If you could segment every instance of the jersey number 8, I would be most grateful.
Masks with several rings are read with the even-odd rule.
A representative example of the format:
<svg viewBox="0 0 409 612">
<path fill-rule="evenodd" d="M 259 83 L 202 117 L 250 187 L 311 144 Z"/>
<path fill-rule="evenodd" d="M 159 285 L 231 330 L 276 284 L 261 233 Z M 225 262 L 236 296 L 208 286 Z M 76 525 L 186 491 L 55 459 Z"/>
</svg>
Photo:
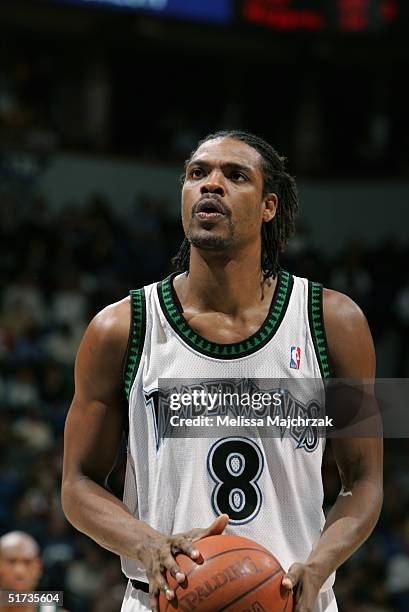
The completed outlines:
<svg viewBox="0 0 409 612">
<path fill-rule="evenodd" d="M 212 506 L 217 515 L 225 513 L 229 515 L 231 524 L 242 524 L 252 521 L 259 511 L 262 503 L 262 494 L 257 482 L 261 475 L 264 465 L 263 455 L 257 444 L 250 439 L 238 437 L 219 439 L 211 448 L 207 458 L 208 471 L 216 484 L 212 493 Z"/>
</svg>

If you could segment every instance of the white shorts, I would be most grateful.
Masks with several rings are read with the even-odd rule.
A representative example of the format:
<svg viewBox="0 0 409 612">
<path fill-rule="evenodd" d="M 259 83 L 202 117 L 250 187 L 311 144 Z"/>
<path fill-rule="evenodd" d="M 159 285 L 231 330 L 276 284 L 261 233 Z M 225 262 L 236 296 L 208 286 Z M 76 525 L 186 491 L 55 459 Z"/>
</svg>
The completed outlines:
<svg viewBox="0 0 409 612">
<path fill-rule="evenodd" d="M 135 589 L 129 580 L 127 587 L 121 609 L 121 612 L 145 612 L 150 611 L 149 600 L 148 594 L 145 593 L 138 589 Z M 319 598 L 314 608 L 314 612 L 337 612 L 338 609 L 333 590 L 332 589 L 320 594 Z"/>
</svg>

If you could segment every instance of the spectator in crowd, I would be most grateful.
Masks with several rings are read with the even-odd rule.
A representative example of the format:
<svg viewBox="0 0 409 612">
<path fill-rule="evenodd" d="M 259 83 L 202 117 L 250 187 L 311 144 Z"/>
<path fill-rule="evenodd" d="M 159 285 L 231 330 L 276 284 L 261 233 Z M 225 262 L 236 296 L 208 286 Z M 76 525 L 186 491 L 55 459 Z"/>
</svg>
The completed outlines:
<svg viewBox="0 0 409 612">
<path fill-rule="evenodd" d="M 14 531 L 4 535 L 0 538 L 0 590 L 9 591 L 35 591 L 40 578 L 42 570 L 42 565 L 39 547 L 35 540 L 29 535 L 23 532 Z M 37 603 L 29 603 L 18 607 L 25 612 L 35 612 L 38 608 Z M 0 604 L 0 611 L 5 612 L 14 609 L 15 606 L 7 605 L 3 600 Z M 55 606 L 47 608 L 51 611 Z"/>
</svg>

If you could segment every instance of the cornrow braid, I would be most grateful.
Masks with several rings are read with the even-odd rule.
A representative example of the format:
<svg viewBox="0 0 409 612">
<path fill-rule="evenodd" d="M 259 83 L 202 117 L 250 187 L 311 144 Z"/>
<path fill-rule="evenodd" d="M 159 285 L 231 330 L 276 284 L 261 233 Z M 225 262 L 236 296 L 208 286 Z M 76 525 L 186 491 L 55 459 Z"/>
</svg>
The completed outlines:
<svg viewBox="0 0 409 612">
<path fill-rule="evenodd" d="M 261 236 L 262 245 L 261 260 L 261 266 L 265 278 L 276 276 L 280 268 L 279 263 L 280 253 L 284 251 L 289 239 L 295 230 L 295 219 L 299 209 L 298 202 L 298 194 L 295 179 L 286 172 L 286 158 L 279 155 L 275 149 L 260 137 L 240 130 L 227 130 L 217 132 L 209 135 L 199 142 L 197 147 L 191 154 L 184 164 L 186 168 L 196 150 L 205 142 L 219 138 L 229 138 L 243 142 L 255 149 L 261 155 L 264 184 L 263 183 L 263 197 L 269 193 L 275 193 L 278 198 L 278 205 L 275 217 L 270 222 L 262 223 Z M 189 271 L 190 248 L 190 242 L 185 238 L 176 256 L 171 260 L 176 271 L 185 272 Z M 185 174 L 181 178 L 183 183 Z"/>
</svg>

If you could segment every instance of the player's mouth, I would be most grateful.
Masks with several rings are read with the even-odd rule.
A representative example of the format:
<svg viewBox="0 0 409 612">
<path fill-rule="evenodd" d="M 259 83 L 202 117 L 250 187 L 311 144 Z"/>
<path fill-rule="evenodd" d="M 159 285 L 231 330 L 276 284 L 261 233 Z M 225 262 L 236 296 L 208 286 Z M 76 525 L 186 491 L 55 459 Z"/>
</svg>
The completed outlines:
<svg viewBox="0 0 409 612">
<path fill-rule="evenodd" d="M 218 220 L 226 215 L 224 207 L 218 200 L 213 197 L 209 197 L 207 198 L 203 198 L 195 207 L 194 215 L 198 218 L 202 220 Z"/>
</svg>

